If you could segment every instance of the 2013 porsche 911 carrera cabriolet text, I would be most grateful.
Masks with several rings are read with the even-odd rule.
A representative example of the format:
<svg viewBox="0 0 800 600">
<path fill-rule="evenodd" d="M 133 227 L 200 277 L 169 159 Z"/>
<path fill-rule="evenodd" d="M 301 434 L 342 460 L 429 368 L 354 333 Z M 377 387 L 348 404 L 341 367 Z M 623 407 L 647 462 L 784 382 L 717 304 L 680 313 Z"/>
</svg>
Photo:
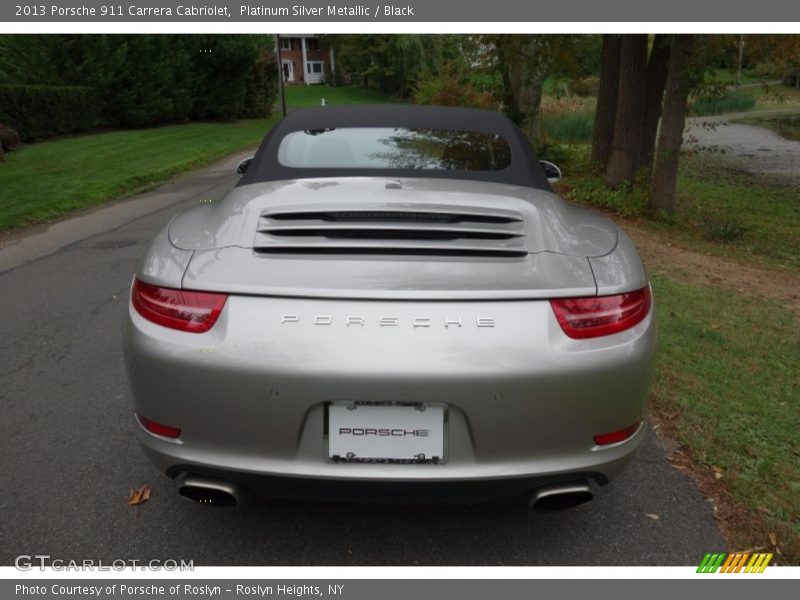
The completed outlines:
<svg viewBox="0 0 800 600">
<path fill-rule="evenodd" d="M 549 186 L 560 174 L 554 165 L 539 162 L 523 134 L 502 114 L 475 109 L 407 106 L 331 107 L 294 111 L 271 130 L 253 158 L 239 164 L 240 183 L 219 202 L 202 204 L 176 215 L 151 244 L 133 281 L 125 333 L 125 352 L 140 440 L 150 460 L 178 482 L 179 494 L 208 504 L 235 505 L 246 491 L 262 495 L 361 501 L 488 501 L 528 497 L 536 506 L 569 506 L 587 501 L 621 469 L 645 435 L 644 406 L 654 365 L 655 328 L 650 287 L 639 256 L 627 235 L 605 217 L 563 201 Z"/>
</svg>

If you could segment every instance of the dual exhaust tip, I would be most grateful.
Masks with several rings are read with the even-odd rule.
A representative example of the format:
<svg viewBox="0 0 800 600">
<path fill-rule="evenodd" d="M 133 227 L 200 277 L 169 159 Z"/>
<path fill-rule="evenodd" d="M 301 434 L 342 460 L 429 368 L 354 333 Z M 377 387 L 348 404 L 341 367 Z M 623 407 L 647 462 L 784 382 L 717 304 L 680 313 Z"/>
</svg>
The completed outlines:
<svg viewBox="0 0 800 600">
<path fill-rule="evenodd" d="M 594 497 L 594 492 L 587 481 L 576 481 L 578 482 L 560 483 L 547 485 L 533 490 L 530 495 L 528 500 L 531 507 L 538 510 L 558 510 L 572 508 L 590 502 Z"/>
<path fill-rule="evenodd" d="M 184 498 L 204 505 L 227 508 L 232 508 L 241 504 L 244 497 L 242 490 L 237 484 L 223 480 L 188 474 L 182 476 L 178 481 L 178 493 Z M 534 489 L 528 497 L 529 506 L 538 510 L 558 510 L 572 508 L 589 502 L 594 498 L 594 493 L 587 480 L 572 482 L 551 484 Z"/>
<path fill-rule="evenodd" d="M 178 482 L 178 493 L 182 497 L 200 504 L 225 508 L 232 508 L 241 504 L 243 497 L 242 491 L 236 484 L 222 480 L 192 475 L 183 475 Z"/>
</svg>

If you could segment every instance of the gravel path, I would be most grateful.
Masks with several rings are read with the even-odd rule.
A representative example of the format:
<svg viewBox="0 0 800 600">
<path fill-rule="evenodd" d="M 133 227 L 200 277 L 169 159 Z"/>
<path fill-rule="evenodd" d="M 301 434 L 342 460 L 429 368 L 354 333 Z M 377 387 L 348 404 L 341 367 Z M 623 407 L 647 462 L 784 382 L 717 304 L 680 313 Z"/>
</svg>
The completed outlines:
<svg viewBox="0 0 800 600">
<path fill-rule="evenodd" d="M 745 117 L 775 116 L 783 114 L 797 114 L 800 109 L 778 109 L 766 111 L 755 111 L 718 116 L 688 118 L 683 149 L 698 150 L 702 152 L 724 153 L 724 159 L 733 163 L 735 167 L 749 173 L 763 175 L 796 178 L 800 179 L 800 142 L 786 139 L 769 129 L 760 126 L 732 122 Z"/>
</svg>

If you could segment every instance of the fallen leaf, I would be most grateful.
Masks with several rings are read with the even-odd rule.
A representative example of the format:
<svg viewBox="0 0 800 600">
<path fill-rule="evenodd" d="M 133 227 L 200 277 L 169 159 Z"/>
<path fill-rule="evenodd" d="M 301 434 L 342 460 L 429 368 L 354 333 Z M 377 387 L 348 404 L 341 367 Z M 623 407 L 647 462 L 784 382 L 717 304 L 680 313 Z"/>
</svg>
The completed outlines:
<svg viewBox="0 0 800 600">
<path fill-rule="evenodd" d="M 769 538 L 771 543 L 773 546 L 777 546 L 777 537 L 775 533 L 774 532 L 770 532 L 769 534 Z"/>
<path fill-rule="evenodd" d="M 131 488 L 130 495 L 128 502 L 129 505 L 135 505 L 139 504 L 141 495 L 138 489 Z"/>
<path fill-rule="evenodd" d="M 141 504 L 149 500 L 151 493 L 151 489 L 149 485 L 145 485 L 137 489 L 131 488 L 131 493 L 128 502 L 128 504 L 133 506 Z"/>
<path fill-rule="evenodd" d="M 654 513 L 644 513 L 647 517 L 653 520 L 659 520 L 660 518 L 660 516 L 658 514 Z"/>
</svg>

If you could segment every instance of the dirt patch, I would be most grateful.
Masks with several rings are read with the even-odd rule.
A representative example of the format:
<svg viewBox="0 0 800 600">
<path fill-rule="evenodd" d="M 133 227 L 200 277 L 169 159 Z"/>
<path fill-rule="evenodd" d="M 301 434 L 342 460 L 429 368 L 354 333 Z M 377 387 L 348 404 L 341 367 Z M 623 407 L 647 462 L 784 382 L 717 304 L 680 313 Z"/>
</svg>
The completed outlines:
<svg viewBox="0 0 800 600">
<path fill-rule="evenodd" d="M 677 280 L 690 284 L 709 285 L 732 290 L 746 296 L 768 298 L 780 302 L 800 318 L 800 273 L 785 270 L 773 269 L 745 264 L 736 260 L 693 252 L 674 245 L 655 234 L 639 227 L 634 222 L 617 220 L 636 245 L 648 270 L 665 274 Z"/>
</svg>

